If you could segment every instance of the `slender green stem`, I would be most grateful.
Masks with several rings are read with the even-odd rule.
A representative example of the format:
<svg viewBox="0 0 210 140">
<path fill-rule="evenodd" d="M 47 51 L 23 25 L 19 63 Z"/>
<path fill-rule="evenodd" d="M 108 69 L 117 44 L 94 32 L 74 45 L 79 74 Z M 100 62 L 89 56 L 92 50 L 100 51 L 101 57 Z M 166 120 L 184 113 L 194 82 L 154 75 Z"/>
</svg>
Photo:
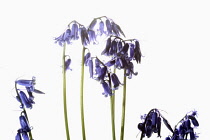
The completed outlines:
<svg viewBox="0 0 210 140">
<path fill-rule="evenodd" d="M 115 129 L 115 93 L 114 95 L 115 91 L 113 91 L 113 95 L 111 96 L 110 97 L 110 105 L 111 109 L 110 107 L 111 111 L 111 117 L 112 131 L 112 139 L 115 140 L 116 140 Z M 112 87 L 111 84 L 111 79 L 110 74 L 108 74 L 109 78 L 109 83 L 111 88 Z M 115 70 L 114 71 L 115 73 Z"/>
<path fill-rule="evenodd" d="M 20 100 L 22 108 L 23 106 L 23 111 L 26 118 L 29 124 L 30 124 L 29 121 L 28 116 L 26 110 L 23 105 L 22 101 L 18 93 L 17 84 L 16 82 L 15 84 L 15 89 L 18 97 Z M 32 132 L 30 130 L 29 132 L 29 136 L 30 140 L 33 140 Z"/>
<path fill-rule="evenodd" d="M 125 111 L 126 107 L 125 109 L 126 105 L 126 78 L 125 73 L 126 75 L 126 70 L 124 70 L 124 80 L 123 91 L 123 95 L 122 108 L 122 112 L 121 125 L 121 129 L 120 140 L 123 140 L 124 138 L 124 134 L 125 120 Z"/>
<path fill-rule="evenodd" d="M 83 140 L 86 140 L 85 128 L 84 113 L 84 107 L 83 94 L 84 90 L 83 92 L 84 86 L 84 61 L 85 47 L 83 46 L 82 54 L 82 58 L 81 73 L 81 79 L 80 83 L 81 81 L 80 86 L 80 105 L 81 109 L 80 107 L 81 111 L 81 118 L 82 132 Z"/>
<path fill-rule="evenodd" d="M 62 69 L 63 73 L 63 98 L 64 112 L 65 127 L 66 129 L 66 136 L 67 140 L 70 140 L 70 136 L 68 124 L 68 117 L 67 108 L 66 93 L 66 72 L 65 68 L 66 70 L 65 65 L 65 58 L 66 44 L 64 44 L 63 49 L 63 54 L 62 59 L 63 71 Z"/>
</svg>

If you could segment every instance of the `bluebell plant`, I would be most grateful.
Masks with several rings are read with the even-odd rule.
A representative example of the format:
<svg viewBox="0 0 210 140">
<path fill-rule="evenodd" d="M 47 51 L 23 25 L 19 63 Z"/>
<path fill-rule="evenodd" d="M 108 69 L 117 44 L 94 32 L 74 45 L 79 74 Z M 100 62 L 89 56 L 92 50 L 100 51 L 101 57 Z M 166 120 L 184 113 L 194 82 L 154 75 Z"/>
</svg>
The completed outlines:
<svg viewBox="0 0 210 140">
<path fill-rule="evenodd" d="M 193 111 L 185 115 L 178 123 L 173 129 L 167 119 L 161 114 L 159 110 L 155 108 L 156 109 L 151 109 L 148 114 L 142 115 L 141 115 L 140 119 L 141 117 L 142 122 L 138 123 L 137 127 L 141 132 L 140 140 L 141 140 L 145 137 L 150 138 L 154 132 L 155 133 L 157 134 L 157 137 L 161 137 L 161 131 L 162 123 L 166 124 L 165 125 L 172 134 L 166 137 L 165 140 L 188 140 L 188 134 L 189 136 L 190 134 L 190 138 L 189 140 L 196 140 L 198 137 L 194 131 L 194 129 L 198 127 L 199 125 L 199 124 L 196 118 L 197 112 L 198 111 Z"/>
<path fill-rule="evenodd" d="M 21 104 L 20 106 L 21 112 L 19 118 L 21 129 L 20 127 L 17 131 L 17 134 L 15 138 L 15 140 L 33 140 L 32 131 L 31 133 L 32 128 L 30 125 L 29 120 L 26 109 L 32 109 L 33 105 L 34 103 L 35 105 L 34 97 L 33 93 L 38 94 L 43 94 L 45 93 L 35 88 L 36 80 L 35 76 L 34 78 L 33 76 L 31 80 L 21 79 L 15 81 L 15 85 L 16 95 L 17 93 L 16 97 L 17 101 Z M 20 87 L 22 88 L 18 88 L 18 86 Z M 26 91 L 27 93 L 27 94 L 25 93 Z"/>
</svg>

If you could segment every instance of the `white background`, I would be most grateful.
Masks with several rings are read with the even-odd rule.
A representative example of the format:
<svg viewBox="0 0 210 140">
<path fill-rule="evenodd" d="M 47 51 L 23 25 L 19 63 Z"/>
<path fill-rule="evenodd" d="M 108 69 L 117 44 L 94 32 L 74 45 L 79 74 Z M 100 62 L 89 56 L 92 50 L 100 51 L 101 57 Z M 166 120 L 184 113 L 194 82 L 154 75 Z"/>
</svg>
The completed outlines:
<svg viewBox="0 0 210 140">
<path fill-rule="evenodd" d="M 106 16 L 113 19 L 122 29 L 128 38 L 136 38 L 140 40 L 141 50 L 144 56 L 141 64 L 135 66 L 135 70 L 140 74 L 127 82 L 127 101 L 125 129 L 125 140 L 135 140 L 139 139 L 137 125 L 140 121 L 140 114 L 144 114 L 153 108 L 162 109 L 168 113 L 162 112 L 173 127 L 187 112 L 194 110 L 198 110 L 198 119 L 200 123 L 200 127 L 196 130 L 200 135 L 200 140 L 206 140 L 210 131 L 209 126 L 209 99 L 208 95 L 210 91 L 209 86 L 210 72 L 209 63 L 210 58 L 209 51 L 210 44 L 209 39 L 210 35 L 209 4 L 205 1 L 184 0 L 180 1 L 141 1 L 137 0 L 121 1 L 117 0 L 95 1 L 97 0 L 81 1 L 61 0 L 57 1 L 31 0 L 8 0 L 0 3 L 0 40 L 0 108 L 1 112 L 0 121 L 0 140 L 13 140 L 16 134 L 16 130 L 20 127 L 18 119 L 20 113 L 19 108 L 19 103 L 15 100 L 14 82 L 18 77 L 25 78 L 30 78 L 35 75 L 37 79 L 36 88 L 45 92 L 45 95 L 35 95 L 35 104 L 32 110 L 27 110 L 29 115 L 30 123 L 33 127 L 32 132 L 35 140 L 54 139 L 65 140 L 65 134 L 63 117 L 62 92 L 62 77 L 61 62 L 62 48 L 55 43 L 53 39 L 61 34 L 66 28 L 69 22 L 76 19 L 80 24 L 88 25 L 95 17 Z M 86 72 L 85 93 L 85 102 L 86 134 L 87 140 L 96 140 L 98 139 L 107 140 L 111 139 L 110 107 L 109 98 L 105 98 L 101 95 L 102 91 L 100 83 L 88 79 L 88 75 Z M 68 98 L 70 135 L 72 140 L 81 139 L 81 131 L 79 103 L 80 55 L 80 46 L 68 46 L 68 52 L 72 57 L 72 71 L 67 71 L 68 83 Z M 119 140 L 121 110 L 122 90 L 119 90 L 116 94 L 116 136 Z M 163 125 L 162 139 L 171 133 Z M 151 138 L 156 139 L 156 134 Z"/>
</svg>

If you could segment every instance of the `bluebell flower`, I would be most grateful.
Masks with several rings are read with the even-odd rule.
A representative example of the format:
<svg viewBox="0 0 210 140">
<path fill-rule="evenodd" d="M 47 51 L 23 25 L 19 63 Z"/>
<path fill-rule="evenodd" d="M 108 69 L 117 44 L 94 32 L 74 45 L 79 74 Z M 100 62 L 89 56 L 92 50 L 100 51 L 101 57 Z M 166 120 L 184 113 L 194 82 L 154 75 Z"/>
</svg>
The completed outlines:
<svg viewBox="0 0 210 140">
<path fill-rule="evenodd" d="M 17 83 L 15 84 L 21 85 L 27 87 L 33 87 L 35 84 L 36 78 L 34 77 L 32 77 L 32 80 L 24 80 L 22 79 L 14 81 Z"/>
<path fill-rule="evenodd" d="M 132 62 L 129 62 L 128 65 L 128 67 L 126 67 L 126 77 L 127 75 L 130 80 L 132 77 L 132 75 L 137 75 L 138 73 L 139 72 L 134 72 L 134 66 Z"/>
<path fill-rule="evenodd" d="M 95 31 L 88 29 L 88 33 L 90 41 L 91 42 L 93 42 L 93 44 L 97 44 Z"/>
<path fill-rule="evenodd" d="M 91 57 L 91 53 L 89 51 L 84 57 L 84 65 L 87 66 L 88 66 L 88 62 Z"/>
<path fill-rule="evenodd" d="M 23 104 L 26 108 L 30 108 L 31 110 L 32 106 L 32 102 L 31 102 L 23 91 L 20 91 L 19 94 L 19 96 Z M 21 108 L 23 107 L 22 105 Z"/>
<path fill-rule="evenodd" d="M 114 90 L 117 89 L 118 89 L 119 86 L 123 84 L 119 81 L 119 80 L 118 76 L 114 73 L 112 73 L 111 76 L 111 80 L 113 84 Z"/>
<path fill-rule="evenodd" d="M 100 61 L 97 59 L 95 59 L 95 75 L 101 75 L 101 70 Z"/>
<path fill-rule="evenodd" d="M 102 93 L 105 97 L 113 95 L 112 94 L 112 92 L 109 84 L 105 81 L 103 81 L 102 84 L 102 86 L 104 90 L 104 92 Z"/>
<path fill-rule="evenodd" d="M 93 78 L 93 63 L 92 59 L 89 59 L 88 64 L 89 68 L 90 78 Z"/>
<path fill-rule="evenodd" d="M 73 23 L 71 29 L 71 33 L 70 38 L 73 40 L 78 40 L 79 38 L 78 34 L 79 30 L 78 24 L 77 23 Z"/>
<path fill-rule="evenodd" d="M 104 27 L 104 22 L 101 20 L 99 24 L 99 31 L 98 29 L 99 32 L 100 37 L 101 35 L 105 34 Z"/>
<path fill-rule="evenodd" d="M 115 59 L 112 59 L 110 60 L 106 63 L 104 64 L 109 67 L 110 67 L 114 65 L 115 65 Z"/>
<path fill-rule="evenodd" d="M 130 44 L 129 53 L 130 51 L 129 56 L 130 59 L 131 57 L 131 61 L 134 57 L 134 46 L 135 48 L 134 44 Z"/>
<path fill-rule="evenodd" d="M 23 139 L 25 140 L 29 140 L 29 137 L 27 132 L 25 131 L 23 131 L 22 134 Z"/>
<path fill-rule="evenodd" d="M 130 44 L 126 43 L 125 44 L 121 50 L 117 53 L 117 56 L 127 55 L 129 47 L 129 45 Z"/>
<path fill-rule="evenodd" d="M 123 41 L 118 41 L 117 48 L 117 53 L 119 53 L 123 47 L 122 42 Z"/>
<path fill-rule="evenodd" d="M 67 58 L 67 60 L 65 60 L 65 70 L 69 70 L 67 69 L 72 70 L 70 67 L 71 61 L 71 59 L 69 58 Z"/>
<path fill-rule="evenodd" d="M 21 133 L 18 131 L 15 137 L 15 140 L 22 140 Z"/>
<path fill-rule="evenodd" d="M 107 67 L 105 66 L 103 67 L 102 67 L 100 72 L 99 73 L 97 78 L 96 79 L 96 80 L 103 81 L 105 79 L 107 72 Z"/>
<path fill-rule="evenodd" d="M 113 40 L 111 43 L 111 48 L 110 46 L 109 53 L 107 54 L 111 55 L 115 55 L 117 52 L 117 41 Z"/>
<path fill-rule="evenodd" d="M 142 54 L 141 54 L 139 41 L 135 41 L 135 46 L 134 53 L 134 57 L 137 63 L 140 63 L 141 61 Z"/>
<path fill-rule="evenodd" d="M 24 131 L 29 132 L 31 131 L 31 129 L 27 120 L 25 116 L 23 115 L 22 114 L 19 118 L 20 123 L 21 127 Z"/>
<path fill-rule="evenodd" d="M 84 46 L 87 46 L 90 42 L 87 30 L 86 29 L 83 25 L 81 28 L 80 26 L 80 31 L 81 41 Z"/>
<path fill-rule="evenodd" d="M 32 102 L 30 103 L 35 104 L 34 99 L 34 97 L 30 88 L 31 87 L 26 87 L 27 92 L 29 96 L 28 100 L 30 101 L 28 102 Z"/>
<path fill-rule="evenodd" d="M 120 26 L 113 22 L 110 24 L 112 25 L 112 29 L 113 33 L 117 36 L 120 36 L 121 33 L 125 38 L 125 35 L 123 31 L 121 30 Z"/>
<path fill-rule="evenodd" d="M 197 127 L 199 126 L 199 124 L 196 118 L 194 118 L 196 117 L 192 115 L 188 115 L 188 117 L 191 121 L 194 126 Z"/>
<path fill-rule="evenodd" d="M 107 31 L 107 35 L 111 35 L 112 33 L 112 26 L 109 19 L 106 19 L 105 23 L 106 22 Z"/>
<path fill-rule="evenodd" d="M 110 37 L 109 37 L 106 42 L 106 46 L 104 50 L 102 51 L 101 55 L 104 55 L 109 56 L 109 50 L 111 47 L 111 42 L 112 42 Z"/>
</svg>

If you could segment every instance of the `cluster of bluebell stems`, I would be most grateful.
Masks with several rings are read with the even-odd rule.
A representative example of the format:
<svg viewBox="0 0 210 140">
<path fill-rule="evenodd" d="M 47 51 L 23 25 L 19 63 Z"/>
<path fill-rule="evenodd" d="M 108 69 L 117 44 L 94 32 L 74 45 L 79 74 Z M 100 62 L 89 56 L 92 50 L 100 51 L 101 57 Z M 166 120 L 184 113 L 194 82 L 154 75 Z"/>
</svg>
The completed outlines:
<svg viewBox="0 0 210 140">
<path fill-rule="evenodd" d="M 141 117 L 142 122 L 138 124 L 137 128 L 141 131 L 141 135 L 140 140 L 142 140 L 146 135 L 147 139 L 151 137 L 153 133 L 157 133 L 157 137 L 161 137 L 161 127 L 162 121 L 169 130 L 173 134 L 166 137 L 165 140 L 195 140 L 199 137 L 198 136 L 194 131 L 199 125 L 199 124 L 196 118 L 197 112 L 198 111 L 193 111 L 186 115 L 185 116 L 183 119 L 181 119 L 175 127 L 173 130 L 172 128 L 168 121 L 163 116 L 158 109 L 153 109 L 149 111 L 149 113 L 142 116 Z M 189 135 L 190 137 L 187 136 Z"/>
<path fill-rule="evenodd" d="M 131 79 L 133 75 L 137 75 L 138 73 L 134 71 L 134 65 L 132 61 L 134 60 L 140 64 L 142 55 L 140 49 L 140 44 L 137 39 L 133 39 L 125 40 L 120 37 L 121 35 L 125 37 L 125 35 L 119 25 L 117 24 L 111 19 L 105 16 L 102 17 L 96 18 L 92 21 L 88 27 L 82 25 L 76 21 L 72 21 L 68 26 L 65 32 L 55 39 L 56 43 L 63 47 L 64 43 L 71 44 L 73 40 L 77 40 L 80 38 L 83 45 L 86 49 L 88 45 L 93 44 L 98 44 L 97 37 L 104 35 L 108 37 L 106 42 L 106 46 L 100 54 L 106 56 L 111 59 L 107 62 L 103 62 L 96 56 L 91 56 L 91 52 L 87 49 L 88 51 L 84 57 L 84 65 L 89 67 L 90 78 L 100 81 L 101 84 L 104 90 L 103 94 L 106 98 L 108 95 L 112 95 L 112 90 L 118 89 L 119 86 L 122 85 L 116 73 L 111 72 L 111 67 L 119 69 L 126 69 L 126 74 L 124 75 Z M 65 67 L 68 68 L 71 62 L 70 58 L 66 60 Z M 111 83 L 113 83 L 113 88 L 111 88 Z"/>
<path fill-rule="evenodd" d="M 32 109 L 33 105 L 34 104 L 35 104 L 34 100 L 34 96 L 33 93 L 44 94 L 42 91 L 35 89 L 36 80 L 35 77 L 32 77 L 32 80 L 27 80 L 23 79 L 17 80 L 15 82 L 15 87 L 17 94 L 16 98 L 19 103 L 21 104 L 20 107 L 22 110 L 19 117 L 20 125 L 22 127 L 17 130 L 17 134 L 15 138 L 17 140 L 29 140 L 29 132 L 31 132 L 32 128 L 29 123 L 28 116 L 27 118 L 26 108 L 31 109 Z M 20 86 L 21 88 L 20 90 L 17 86 Z M 27 92 L 27 94 L 23 91 L 26 90 Z"/>
</svg>

